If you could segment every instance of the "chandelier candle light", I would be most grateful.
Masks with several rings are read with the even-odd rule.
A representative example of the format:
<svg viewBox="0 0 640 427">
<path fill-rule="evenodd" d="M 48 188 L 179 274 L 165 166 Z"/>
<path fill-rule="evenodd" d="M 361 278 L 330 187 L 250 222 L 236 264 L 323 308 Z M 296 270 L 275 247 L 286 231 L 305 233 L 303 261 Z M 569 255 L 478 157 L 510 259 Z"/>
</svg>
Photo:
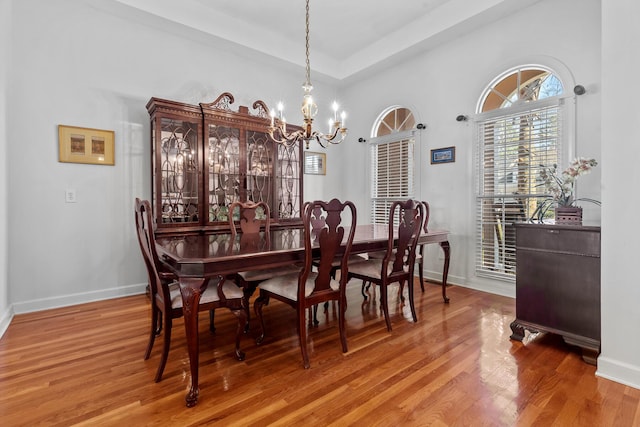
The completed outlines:
<svg viewBox="0 0 640 427">
<path fill-rule="evenodd" d="M 325 134 L 313 130 L 312 126 L 313 120 L 317 113 L 317 106 L 313 100 L 311 93 L 313 87 L 310 80 L 309 37 L 309 0 L 306 0 L 306 80 L 302 87 L 304 91 L 303 101 L 301 110 L 303 115 L 304 124 L 303 129 L 292 132 L 287 132 L 286 125 L 286 120 L 283 114 L 283 104 L 278 102 L 277 113 L 273 108 L 270 112 L 271 120 L 271 124 L 268 129 L 269 136 L 277 143 L 287 146 L 292 146 L 301 141 L 305 141 L 307 150 L 311 140 L 316 140 L 324 149 L 330 144 L 338 144 L 343 141 L 347 133 L 347 129 L 344 125 L 346 115 L 344 111 L 338 114 L 339 106 L 335 101 L 333 104 L 334 115 L 333 120 L 329 119 L 329 133 Z"/>
</svg>

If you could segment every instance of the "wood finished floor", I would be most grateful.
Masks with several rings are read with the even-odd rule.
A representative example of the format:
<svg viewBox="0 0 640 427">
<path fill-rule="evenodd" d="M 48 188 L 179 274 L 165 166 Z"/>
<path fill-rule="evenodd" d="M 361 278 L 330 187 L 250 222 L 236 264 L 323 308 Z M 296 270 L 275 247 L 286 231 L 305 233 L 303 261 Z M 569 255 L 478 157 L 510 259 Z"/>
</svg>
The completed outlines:
<svg viewBox="0 0 640 427">
<path fill-rule="evenodd" d="M 200 314 L 200 401 L 195 408 L 185 408 L 184 399 L 190 378 L 182 319 L 174 324 L 172 346 L 162 382 L 153 383 L 161 343 L 158 339 L 150 360 L 143 361 L 149 329 L 149 302 L 141 295 L 16 316 L 0 342 L 0 424 L 4 426 L 67 425 L 108 426 L 270 425 L 451 426 L 640 426 L 639 391 L 595 376 L 595 367 L 584 363 L 576 349 L 566 346 L 558 336 L 542 334 L 524 344 L 510 341 L 509 323 L 514 319 L 514 300 L 451 285 L 448 290 L 452 303 L 443 305 L 438 286 L 428 285 L 423 295 L 416 286 L 417 323 L 412 323 L 407 308 L 398 304 L 396 292 L 389 291 L 393 330 L 388 334 L 376 301 L 362 305 L 358 284 L 349 287 L 347 319 L 349 352 L 341 354 L 334 310 L 322 316 L 320 325 L 310 331 L 311 369 L 303 370 L 296 336 L 294 310 L 274 300 L 265 309 L 268 333 L 263 346 L 256 346 L 252 335 L 257 329 L 252 318 L 252 330 L 243 342 L 247 360 L 238 363 L 233 357 L 235 317 L 225 310 L 216 311 L 217 334 L 209 334 L 207 313 Z"/>
</svg>

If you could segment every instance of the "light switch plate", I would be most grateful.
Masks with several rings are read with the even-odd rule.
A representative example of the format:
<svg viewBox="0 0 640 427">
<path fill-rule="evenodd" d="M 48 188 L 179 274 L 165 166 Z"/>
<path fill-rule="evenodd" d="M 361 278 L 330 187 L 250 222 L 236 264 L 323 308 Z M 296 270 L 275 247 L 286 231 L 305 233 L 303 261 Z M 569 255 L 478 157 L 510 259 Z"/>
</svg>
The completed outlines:
<svg viewBox="0 0 640 427">
<path fill-rule="evenodd" d="M 66 189 L 65 192 L 65 202 L 68 203 L 76 203 L 77 201 L 76 194 L 76 190 L 74 189 Z"/>
</svg>

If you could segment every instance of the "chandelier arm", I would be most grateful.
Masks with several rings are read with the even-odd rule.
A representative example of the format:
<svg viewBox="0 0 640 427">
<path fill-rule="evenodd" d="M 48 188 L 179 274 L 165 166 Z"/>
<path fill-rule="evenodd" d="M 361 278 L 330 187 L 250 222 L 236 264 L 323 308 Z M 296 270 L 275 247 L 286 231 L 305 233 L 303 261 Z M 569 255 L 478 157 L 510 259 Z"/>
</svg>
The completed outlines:
<svg viewBox="0 0 640 427">
<path fill-rule="evenodd" d="M 304 135 L 302 131 L 298 130 L 293 132 L 286 132 L 283 127 L 283 123 L 278 121 L 274 126 L 269 126 L 268 130 L 270 136 L 272 140 L 279 144 L 282 144 L 288 147 L 295 145 Z"/>
<path fill-rule="evenodd" d="M 315 131 L 312 133 L 312 137 L 315 137 L 318 141 L 322 140 L 334 145 L 341 143 L 344 139 L 348 130 L 339 126 L 334 128 L 334 131 L 330 134 L 323 134 L 319 132 Z M 338 133 L 340 134 L 340 138 L 338 138 Z M 322 143 L 321 145 L 326 148 Z"/>
<path fill-rule="evenodd" d="M 270 135 L 271 139 L 278 144 L 279 144 L 286 147 L 290 147 L 294 146 L 298 142 L 298 138 L 289 139 L 285 138 L 281 138 L 274 134 L 275 135 Z"/>
</svg>

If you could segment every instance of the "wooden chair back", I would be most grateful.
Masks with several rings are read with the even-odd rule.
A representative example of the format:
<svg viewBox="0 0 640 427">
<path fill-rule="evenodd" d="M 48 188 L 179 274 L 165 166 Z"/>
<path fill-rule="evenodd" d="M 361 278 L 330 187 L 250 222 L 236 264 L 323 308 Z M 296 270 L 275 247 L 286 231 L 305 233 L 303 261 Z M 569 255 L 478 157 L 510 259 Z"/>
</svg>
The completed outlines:
<svg viewBox="0 0 640 427">
<path fill-rule="evenodd" d="M 397 280 L 395 276 L 401 276 L 405 275 L 409 272 L 413 273 L 413 266 L 415 262 L 416 250 L 418 239 L 422 230 L 424 215 L 424 205 L 416 200 L 411 199 L 404 201 L 396 201 L 391 204 L 389 215 L 389 238 L 387 250 L 382 267 L 382 277 L 388 277 L 390 282 Z M 396 220 L 398 224 L 397 228 L 392 227 Z M 390 266 L 391 272 L 387 271 Z"/>
<path fill-rule="evenodd" d="M 321 201 L 308 202 L 304 205 L 303 216 L 305 239 L 305 261 L 299 283 L 304 284 L 313 267 L 318 268 L 313 293 L 306 299 L 314 299 L 312 295 L 330 291 L 330 284 L 334 269 L 333 263 L 337 256 L 341 259 L 341 269 L 344 273 L 341 277 L 341 287 L 346 286 L 348 262 L 355 233 L 357 218 L 355 205 L 349 201 L 341 202 L 337 199 L 333 199 L 327 202 Z M 302 301 L 305 297 L 305 286 L 299 286 L 299 300 Z M 346 226 L 349 230 L 345 240 Z M 345 216 L 349 216 L 348 220 Z"/>
<path fill-rule="evenodd" d="M 270 226 L 270 207 L 264 202 L 243 202 L 235 201 L 229 207 L 229 224 L 232 234 L 236 234 L 238 230 L 245 234 L 247 233 L 256 234 L 263 230 L 268 233 Z M 234 220 L 236 208 L 238 211 L 238 221 Z"/>
</svg>

